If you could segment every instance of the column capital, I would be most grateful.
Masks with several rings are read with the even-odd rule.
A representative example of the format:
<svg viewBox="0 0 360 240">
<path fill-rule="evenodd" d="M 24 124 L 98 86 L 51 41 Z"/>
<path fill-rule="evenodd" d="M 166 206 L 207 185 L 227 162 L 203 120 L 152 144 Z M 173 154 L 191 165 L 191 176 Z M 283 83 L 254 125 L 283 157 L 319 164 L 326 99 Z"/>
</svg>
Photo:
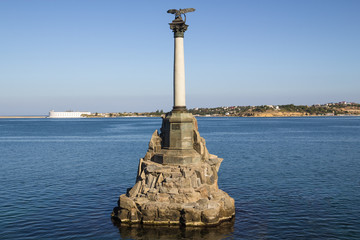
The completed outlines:
<svg viewBox="0 0 360 240">
<path fill-rule="evenodd" d="M 185 23 L 181 17 L 177 17 L 170 23 L 169 23 L 171 31 L 172 29 L 174 33 L 174 38 L 175 38 L 179 37 L 184 38 L 184 33 L 187 29 L 189 27 Z"/>
</svg>

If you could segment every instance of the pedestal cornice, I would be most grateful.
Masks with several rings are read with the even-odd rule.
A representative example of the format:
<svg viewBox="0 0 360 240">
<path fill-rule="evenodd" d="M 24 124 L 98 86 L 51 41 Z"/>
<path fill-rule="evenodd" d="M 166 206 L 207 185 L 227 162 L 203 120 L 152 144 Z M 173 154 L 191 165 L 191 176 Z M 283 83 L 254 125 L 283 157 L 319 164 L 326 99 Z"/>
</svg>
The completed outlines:
<svg viewBox="0 0 360 240">
<path fill-rule="evenodd" d="M 173 106 L 172 112 L 181 112 L 184 113 L 182 112 L 187 112 L 186 106 Z"/>
</svg>

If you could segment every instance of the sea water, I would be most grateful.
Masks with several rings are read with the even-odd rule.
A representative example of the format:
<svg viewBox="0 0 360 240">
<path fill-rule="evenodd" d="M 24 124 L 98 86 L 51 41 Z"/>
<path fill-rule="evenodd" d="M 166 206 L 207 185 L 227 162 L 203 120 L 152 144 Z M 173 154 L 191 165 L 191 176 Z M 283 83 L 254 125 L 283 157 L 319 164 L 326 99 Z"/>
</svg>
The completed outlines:
<svg viewBox="0 0 360 240">
<path fill-rule="evenodd" d="M 216 228 L 198 229 L 118 226 L 112 223 L 110 216 L 112 209 L 116 206 L 119 195 L 134 185 L 139 159 L 145 155 L 152 133 L 161 126 L 161 118 L 66 119 L 0 119 L 0 239 L 209 239 L 360 239 L 360 117 L 305 117 L 301 118 L 198 118 L 199 132 L 206 140 L 209 152 L 224 159 L 219 171 L 219 187 L 235 199 L 236 216 L 233 222 Z"/>
</svg>

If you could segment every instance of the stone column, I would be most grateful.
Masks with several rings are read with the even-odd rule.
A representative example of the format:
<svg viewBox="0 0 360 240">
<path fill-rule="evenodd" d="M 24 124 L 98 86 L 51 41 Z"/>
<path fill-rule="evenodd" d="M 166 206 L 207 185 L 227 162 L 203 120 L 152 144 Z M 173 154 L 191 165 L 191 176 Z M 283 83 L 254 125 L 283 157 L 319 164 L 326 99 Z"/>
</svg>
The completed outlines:
<svg viewBox="0 0 360 240">
<path fill-rule="evenodd" d="M 135 223 L 146 224 L 155 226 L 159 225 L 206 226 L 214 226 L 225 220 L 232 220 L 235 213 L 234 199 L 218 188 L 218 170 L 223 159 L 209 153 L 206 147 L 205 139 L 200 136 L 197 126 L 196 118 L 186 110 L 185 99 L 185 81 L 183 41 L 184 33 L 188 27 L 182 19 L 182 15 L 186 18 L 185 13 L 196 11 L 192 8 L 185 9 L 171 9 L 166 12 L 175 14 L 175 20 L 169 24 L 174 33 L 175 50 L 174 63 L 174 103 L 173 110 L 164 116 L 160 135 L 156 129 L 151 138 L 148 150 L 144 158 L 140 158 L 136 183 L 133 187 L 119 197 L 118 206 L 113 209 L 112 219 L 121 223 Z"/>
<path fill-rule="evenodd" d="M 174 100 L 173 111 L 186 111 L 185 92 L 185 75 L 184 52 L 184 33 L 187 29 L 188 25 L 187 26 L 181 17 L 177 17 L 170 25 L 170 29 L 174 31 L 174 77 L 173 81 L 174 89 Z"/>
</svg>

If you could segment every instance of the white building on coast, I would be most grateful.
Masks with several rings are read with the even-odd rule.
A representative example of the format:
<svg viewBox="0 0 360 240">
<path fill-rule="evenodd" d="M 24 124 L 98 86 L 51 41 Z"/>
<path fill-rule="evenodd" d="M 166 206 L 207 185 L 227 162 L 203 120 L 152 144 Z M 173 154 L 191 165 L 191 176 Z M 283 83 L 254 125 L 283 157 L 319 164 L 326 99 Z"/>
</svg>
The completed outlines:
<svg viewBox="0 0 360 240">
<path fill-rule="evenodd" d="M 56 112 L 53 110 L 52 109 L 49 113 L 48 119 L 49 118 L 79 118 L 84 117 L 81 115 L 89 115 L 92 113 L 90 112 L 75 112 L 71 111 L 61 112 Z"/>
</svg>

